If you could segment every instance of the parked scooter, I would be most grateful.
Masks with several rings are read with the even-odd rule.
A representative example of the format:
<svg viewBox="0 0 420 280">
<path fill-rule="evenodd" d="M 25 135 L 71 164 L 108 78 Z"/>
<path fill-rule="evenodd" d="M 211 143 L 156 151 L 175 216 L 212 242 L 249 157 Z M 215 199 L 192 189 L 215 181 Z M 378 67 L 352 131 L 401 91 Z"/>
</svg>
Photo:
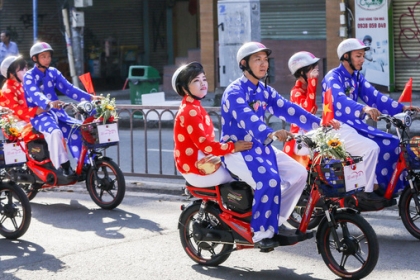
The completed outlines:
<svg viewBox="0 0 420 280">
<path fill-rule="evenodd" d="M 111 146 L 118 144 L 118 126 L 110 112 L 115 111 L 115 107 L 101 104 L 109 102 L 109 97 L 102 100 L 90 102 L 84 101 L 78 104 L 68 103 L 63 108 L 76 114 L 83 123 L 74 125 L 67 141 L 71 150 L 71 141 L 69 141 L 73 134 L 80 132 L 83 142 L 79 159 L 75 171 L 76 176 L 65 176 L 54 168 L 49 157 L 48 147 L 43 135 L 33 130 L 31 125 L 27 124 L 21 133 L 17 142 L 26 155 L 26 163 L 6 170 L 6 177 L 20 185 L 26 193 L 29 200 L 33 199 L 39 190 L 67 185 L 72 185 L 81 181 L 86 181 L 86 187 L 93 201 L 103 209 L 113 209 L 121 203 L 125 194 L 125 178 L 119 166 L 110 158 L 102 155 L 102 151 Z M 103 115 L 100 119 L 94 116 L 101 109 L 105 112 L 106 122 L 103 121 Z"/>
<path fill-rule="evenodd" d="M 198 264 L 209 266 L 216 266 L 226 261 L 232 252 L 244 249 L 256 248 L 253 242 L 250 224 L 252 212 L 253 189 L 244 182 L 234 182 L 206 188 L 198 188 L 187 184 L 186 189 L 195 200 L 186 206 L 182 205 L 178 226 L 182 246 L 189 257 Z M 325 213 L 316 233 L 316 240 L 317 248 L 328 268 L 339 277 L 350 279 L 360 279 L 369 275 L 376 265 L 379 253 L 379 247 L 376 234 L 370 224 L 353 209 L 341 207 L 328 199 L 330 195 L 344 196 L 348 193 L 341 193 L 341 188 L 337 188 L 334 192 L 330 192 L 326 185 L 314 180 L 310 180 L 310 196 L 306 205 L 307 212 L 302 213 L 302 219 L 297 230 L 280 231 L 274 238 L 279 242 L 280 246 L 292 245 L 314 237 L 313 231 L 306 231 L 315 205 L 320 205 Z M 261 252 L 268 252 L 273 249 L 261 249 Z"/>
<path fill-rule="evenodd" d="M 399 213 L 402 221 L 407 230 L 416 238 L 420 240 L 420 142 L 420 136 L 409 136 L 409 127 L 411 126 L 413 118 L 417 118 L 417 112 L 408 111 L 394 116 L 385 115 L 381 115 L 378 119 L 386 122 L 386 129 L 388 133 L 393 125 L 400 142 L 400 152 L 398 161 L 384 195 L 385 200 L 381 203 L 363 203 L 356 194 L 344 197 L 331 198 L 331 203 L 335 204 L 339 207 L 351 207 L 361 212 L 370 211 L 378 211 L 397 204 L 395 197 L 394 191 L 399 177 L 404 175 L 407 182 L 405 188 L 399 192 L 400 196 L 398 204 Z M 306 211 L 307 207 L 305 205 L 309 197 L 310 188 L 308 185 L 298 204 L 288 221 L 293 227 L 298 227 L 301 219 Z M 308 228 L 315 228 L 319 223 L 324 215 L 321 207 L 318 207 L 313 210 L 311 219 Z"/>
</svg>

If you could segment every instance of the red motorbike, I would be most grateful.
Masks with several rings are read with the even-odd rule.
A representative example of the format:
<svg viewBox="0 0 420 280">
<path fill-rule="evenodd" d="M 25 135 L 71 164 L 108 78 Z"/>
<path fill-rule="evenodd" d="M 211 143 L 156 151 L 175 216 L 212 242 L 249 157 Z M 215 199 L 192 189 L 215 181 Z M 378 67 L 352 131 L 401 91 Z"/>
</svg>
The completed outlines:
<svg viewBox="0 0 420 280">
<path fill-rule="evenodd" d="M 400 152 L 398 161 L 384 195 L 384 202 L 368 203 L 363 202 L 356 194 L 344 197 L 332 197 L 330 200 L 339 207 L 350 207 L 360 212 L 373 211 L 378 211 L 397 204 L 394 192 L 399 177 L 404 176 L 406 180 L 406 184 L 404 189 L 398 193 L 400 195 L 398 204 L 399 214 L 404 225 L 411 235 L 420 240 L 420 155 L 420 136 L 410 136 L 409 129 L 412 123 L 413 118 L 417 116 L 417 112 L 408 111 L 394 116 L 382 115 L 378 119 L 386 122 L 386 130 L 388 133 L 393 125 L 395 132 L 400 141 Z M 305 204 L 308 199 L 310 189 L 308 185 L 298 204 L 288 221 L 293 227 L 298 227 L 303 216 L 307 208 Z M 317 207 L 313 210 L 311 219 L 308 228 L 312 229 L 319 224 L 324 215 L 323 211 L 321 207 Z"/>
<path fill-rule="evenodd" d="M 232 252 L 244 249 L 256 248 L 252 240 L 252 234 L 250 226 L 252 211 L 253 189 L 244 182 L 237 181 L 207 188 L 199 188 L 186 184 L 186 189 L 195 200 L 187 205 L 182 205 L 178 226 L 182 246 L 189 257 L 198 264 L 209 266 L 216 266 L 226 261 Z M 376 265 L 379 253 L 379 247 L 376 234 L 370 224 L 353 209 L 346 207 L 341 207 L 327 199 L 331 196 L 343 197 L 348 194 L 335 187 L 331 193 L 330 187 L 318 181 L 310 179 L 310 195 L 306 205 L 307 210 L 303 214 L 297 230 L 292 229 L 281 231 L 274 237 L 281 246 L 292 245 L 314 237 L 314 233 L 307 230 L 311 215 L 316 205 L 320 205 L 325 213 L 316 232 L 316 240 L 317 248 L 328 268 L 337 276 L 350 279 L 360 279 L 369 275 Z M 268 252 L 272 250 L 264 250 L 260 252 Z M 310 172 L 315 170 L 315 164 Z"/>
<path fill-rule="evenodd" d="M 104 124 L 98 121 L 94 116 L 98 105 L 98 100 L 93 103 L 85 101 L 78 104 L 68 103 L 64 107 L 69 114 L 73 114 L 82 121 L 80 124 L 75 124 L 67 140 L 70 140 L 72 134 L 80 131 L 83 141 L 80 155 L 75 170 L 76 176 L 65 177 L 61 171 L 57 171 L 52 164 L 49 155 L 48 147 L 43 134 L 33 130 L 31 125 L 27 124 L 20 135 L 18 142 L 22 149 L 26 155 L 27 162 L 16 167 L 6 169 L 6 174 L 7 178 L 19 184 L 26 193 L 29 200 L 31 200 L 35 197 L 39 190 L 67 185 L 72 185 L 78 182 L 85 181 L 87 189 L 93 201 L 99 206 L 104 209 L 113 209 L 121 203 L 124 197 L 126 188 L 124 175 L 118 165 L 110 158 L 102 155 L 102 151 L 113 145 L 117 145 L 119 140 L 115 140 L 115 134 L 118 135 L 118 131 L 117 124 L 113 122 Z M 71 149 L 71 141 L 68 141 L 70 147 Z"/>
</svg>

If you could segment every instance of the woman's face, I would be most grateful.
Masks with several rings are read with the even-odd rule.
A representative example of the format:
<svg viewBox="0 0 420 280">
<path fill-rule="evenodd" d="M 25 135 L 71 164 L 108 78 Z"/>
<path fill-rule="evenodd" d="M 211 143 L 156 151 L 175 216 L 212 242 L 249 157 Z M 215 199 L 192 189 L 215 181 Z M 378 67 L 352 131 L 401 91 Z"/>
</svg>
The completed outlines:
<svg viewBox="0 0 420 280">
<path fill-rule="evenodd" d="M 23 77 L 27 71 L 28 70 L 26 66 L 25 68 L 22 69 L 18 69 L 16 72 L 17 77 L 18 77 L 21 82 L 23 81 Z"/>
<path fill-rule="evenodd" d="M 199 98 L 202 98 L 207 95 L 208 85 L 208 83 L 206 77 L 204 73 L 201 73 L 193 79 L 192 80 L 189 84 L 188 87 L 192 95 L 193 95 Z"/>
</svg>

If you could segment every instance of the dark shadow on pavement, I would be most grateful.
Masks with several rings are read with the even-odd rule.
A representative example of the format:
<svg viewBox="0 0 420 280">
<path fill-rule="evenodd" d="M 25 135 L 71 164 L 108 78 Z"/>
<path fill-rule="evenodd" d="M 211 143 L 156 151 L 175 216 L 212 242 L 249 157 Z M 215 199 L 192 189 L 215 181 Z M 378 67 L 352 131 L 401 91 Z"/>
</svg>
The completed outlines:
<svg viewBox="0 0 420 280">
<path fill-rule="evenodd" d="M 0 239 L 0 279 L 19 279 L 12 274 L 19 270 L 27 270 L 32 271 L 45 270 L 56 273 L 65 268 L 67 266 L 62 261 L 49 254 L 45 254 L 45 249 L 37 244 L 23 240 L 16 240 Z M 46 263 L 41 261 L 48 259 L 48 266 L 39 266 Z M 34 262 L 34 259 L 38 259 L 40 262 Z"/>
<path fill-rule="evenodd" d="M 191 267 L 198 273 L 211 277 L 213 279 L 227 279 L 225 280 L 244 279 L 277 279 L 300 280 L 304 279 L 317 280 L 322 280 L 319 278 L 310 277 L 310 273 L 302 274 L 296 274 L 293 269 L 278 266 L 278 270 L 269 270 L 253 271 L 252 268 L 236 266 L 232 268 L 223 266 L 213 267 L 204 266 L 196 264 Z"/>
<path fill-rule="evenodd" d="M 111 239 L 121 239 L 125 236 L 119 232 L 122 228 L 143 229 L 153 232 L 161 232 L 163 229 L 156 223 L 150 220 L 144 219 L 133 213 L 127 212 L 120 209 L 109 210 L 97 209 L 90 209 L 81 204 L 76 200 L 71 200 L 70 205 L 61 203 L 45 205 L 31 202 L 32 212 L 32 217 L 43 223 L 51 225 L 58 228 L 77 230 L 81 232 L 94 232 L 99 236 Z M 62 217 L 65 212 L 65 218 Z"/>
</svg>

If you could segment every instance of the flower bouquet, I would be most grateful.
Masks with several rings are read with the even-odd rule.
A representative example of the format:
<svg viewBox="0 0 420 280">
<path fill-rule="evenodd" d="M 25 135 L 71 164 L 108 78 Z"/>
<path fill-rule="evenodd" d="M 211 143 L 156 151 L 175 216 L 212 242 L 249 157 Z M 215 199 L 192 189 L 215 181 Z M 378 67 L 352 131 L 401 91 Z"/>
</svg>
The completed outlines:
<svg viewBox="0 0 420 280">
<path fill-rule="evenodd" d="M 0 119 L 0 126 L 2 129 L 7 139 L 13 141 L 17 140 L 19 136 L 20 136 L 24 126 L 25 122 L 21 121 L 20 121 L 11 115 L 7 115 Z"/>
<path fill-rule="evenodd" d="M 346 150 L 343 142 L 339 140 L 339 135 L 330 132 L 326 132 L 324 128 L 318 128 L 310 138 L 316 143 L 317 148 L 316 151 L 317 155 L 313 159 L 311 168 L 313 176 L 319 187 L 319 191 L 326 197 L 339 197 L 348 195 L 361 190 L 361 187 L 364 187 L 366 183 L 364 168 L 363 158 L 358 156 L 351 156 Z"/>
<path fill-rule="evenodd" d="M 104 124 L 113 122 L 117 117 L 116 107 L 115 102 L 115 98 L 110 99 L 110 94 L 108 94 L 108 95 L 99 101 L 95 106 L 96 108 L 95 121 L 102 122 Z M 102 93 L 101 96 L 103 96 Z"/>
<path fill-rule="evenodd" d="M 338 134 L 326 133 L 323 128 L 318 128 L 312 136 L 312 140 L 317 144 L 319 156 L 323 157 L 336 159 L 341 160 L 346 160 L 349 156 L 345 149 L 344 143 L 340 141 Z"/>
</svg>

